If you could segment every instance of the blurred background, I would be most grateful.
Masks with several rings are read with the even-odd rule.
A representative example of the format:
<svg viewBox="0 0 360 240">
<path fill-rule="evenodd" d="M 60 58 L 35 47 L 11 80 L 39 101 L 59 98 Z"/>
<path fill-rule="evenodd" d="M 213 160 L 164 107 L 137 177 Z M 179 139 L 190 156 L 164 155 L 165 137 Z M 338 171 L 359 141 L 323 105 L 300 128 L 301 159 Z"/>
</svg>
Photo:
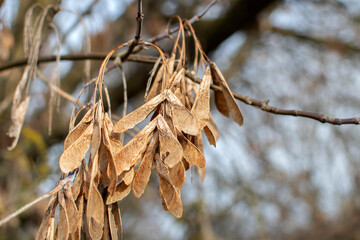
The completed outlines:
<svg viewBox="0 0 360 240">
<path fill-rule="evenodd" d="M 244 116 L 244 126 L 240 127 L 218 113 L 212 104 L 212 112 L 220 132 L 220 137 L 215 148 L 204 142 L 207 165 L 207 175 L 203 183 L 196 174 L 188 173 L 186 185 L 182 190 L 184 213 L 182 218 L 176 219 L 162 209 L 155 173 L 141 200 L 131 194 L 119 204 L 121 208 L 125 239 L 360 239 L 360 172 L 359 127 L 354 125 L 333 126 L 302 118 L 273 115 L 239 102 Z M 356 0 L 223 0 L 213 7 L 194 27 L 206 53 L 221 69 L 233 91 L 261 100 L 270 100 L 270 104 L 279 108 L 295 109 L 327 114 L 332 117 L 347 118 L 360 116 L 360 2 Z M 63 149 L 63 140 L 67 134 L 73 104 L 62 98 L 60 110 L 54 113 L 52 135 L 48 135 L 49 87 L 39 79 L 33 81 L 30 92 L 31 101 L 18 146 L 12 151 L 8 151 L 9 140 L 6 135 L 9 125 L 12 96 L 23 71 L 23 67 L 0 71 L 0 219 L 54 187 L 60 175 L 58 161 Z M 63 0 L 60 6 L 63 11 L 56 14 L 54 22 L 60 33 L 62 54 L 84 52 L 84 27 L 75 12 L 81 16 L 91 37 L 91 52 L 105 52 L 134 37 L 136 29 L 136 2 L 129 0 Z M 0 0 L 0 65 L 24 57 L 23 34 L 25 13 L 34 2 L 44 5 L 59 3 L 54 0 Z M 147 39 L 163 32 L 170 17 L 175 14 L 188 19 L 205 8 L 210 0 L 147 0 L 142 2 L 145 16 L 142 38 Z M 44 200 L 0 229 L 0 239 L 34 239 L 48 202 Z M 151 64 L 124 63 L 128 82 L 129 112 L 141 105 Z M 84 83 L 84 61 L 62 61 L 60 65 L 61 88 L 76 97 Z M 105 77 L 110 93 L 113 113 L 122 114 L 123 94 L 120 71 L 114 70 Z M 41 56 L 56 54 L 56 37 L 53 31 L 44 31 L 40 51 Z M 45 76 L 51 76 L 55 63 L 49 63 L 38 66 Z M 91 77 L 96 76 L 101 62 L 91 61 Z M 158 43 L 165 49 L 170 49 L 169 40 Z"/>
</svg>

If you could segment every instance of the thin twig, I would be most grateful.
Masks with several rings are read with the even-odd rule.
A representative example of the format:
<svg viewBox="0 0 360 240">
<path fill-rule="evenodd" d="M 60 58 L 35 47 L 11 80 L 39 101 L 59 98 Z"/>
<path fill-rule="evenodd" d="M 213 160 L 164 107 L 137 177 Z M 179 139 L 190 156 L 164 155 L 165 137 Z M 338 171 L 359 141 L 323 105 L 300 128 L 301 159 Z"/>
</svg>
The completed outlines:
<svg viewBox="0 0 360 240">
<path fill-rule="evenodd" d="M 72 54 L 64 55 L 60 56 L 60 60 L 63 61 L 75 61 L 92 60 L 96 60 L 103 61 L 108 53 L 82 53 L 80 54 Z M 157 57 L 141 55 L 130 55 L 126 60 L 128 61 L 146 63 L 154 63 L 156 62 L 158 58 Z M 9 69 L 16 67 L 20 67 L 26 65 L 28 60 L 28 58 L 24 58 L 22 59 L 17 60 L 10 62 L 9 62 L 1 66 L 0 67 L 0 72 Z M 56 56 L 52 55 L 53 56 L 46 56 L 38 57 L 38 64 L 41 63 L 52 62 L 56 60 Z M 115 56 L 114 56 L 109 59 L 113 60 L 117 57 Z"/>
<path fill-rule="evenodd" d="M 123 86 L 123 92 L 124 96 L 123 109 L 122 117 L 123 119 L 126 115 L 128 102 L 127 89 L 127 85 L 126 76 L 121 64 L 119 64 L 119 67 L 121 71 Z M 124 143 L 124 139 L 125 135 L 124 132 L 120 134 L 120 140 L 123 145 Z"/>
<path fill-rule="evenodd" d="M 84 104 L 78 101 L 79 100 L 75 98 L 71 95 L 58 87 L 54 85 L 49 81 L 46 78 L 40 71 L 37 71 L 37 75 L 39 78 L 41 80 L 45 82 L 51 88 L 56 92 L 63 98 L 73 103 L 73 104 L 83 108 L 86 107 L 86 104 Z M 112 114 L 111 118 L 117 121 L 123 117 L 121 117 L 115 114 Z M 11 101 L 12 99 L 12 95 L 10 99 Z M 1 104 L 0 102 L 0 106 L 1 108 Z M 11 102 L 10 100 L 10 102 L 9 105 Z"/>
<path fill-rule="evenodd" d="M 158 67 L 161 61 L 161 57 L 159 57 L 156 63 L 155 63 L 150 75 L 150 76 L 147 82 L 146 87 L 144 98 L 145 99 L 147 98 L 150 88 L 153 78 L 154 77 Z"/>
<path fill-rule="evenodd" d="M 12 219 L 16 217 L 22 213 L 29 209 L 37 203 L 55 194 L 60 190 L 62 189 L 65 184 L 71 181 L 71 177 L 66 177 L 68 178 L 63 179 L 53 190 L 43 195 L 31 202 L 27 204 L 8 216 L 0 221 L 0 227 Z"/>
<path fill-rule="evenodd" d="M 166 38 L 168 38 L 168 36 L 173 34 L 177 32 L 179 30 L 179 26 L 177 26 L 172 28 L 168 31 L 158 35 L 148 40 L 148 42 L 152 42 L 153 43 L 157 42 Z M 204 10 L 192 17 L 189 21 L 190 24 L 193 24 L 201 19 L 208 11 L 208 10 L 218 2 L 218 0 L 213 0 Z"/>
<path fill-rule="evenodd" d="M 137 8 L 138 10 L 136 19 L 137 21 L 137 29 L 135 37 L 135 39 L 138 43 L 139 42 L 141 38 L 141 32 L 142 26 L 144 15 L 142 11 L 142 0 L 138 0 L 137 3 Z"/>
<path fill-rule="evenodd" d="M 308 118 L 316 120 L 322 123 L 327 123 L 335 125 L 355 124 L 356 125 L 360 124 L 360 117 L 350 118 L 337 118 L 329 117 L 328 115 L 298 110 L 293 110 L 281 109 L 268 105 L 269 100 L 262 101 L 246 96 L 233 92 L 232 91 L 233 96 L 237 99 L 248 105 L 258 108 L 266 112 L 273 113 L 273 114 L 293 116 Z M 186 76 L 196 83 L 200 83 L 201 79 L 195 77 L 191 73 L 187 72 Z M 211 88 L 215 91 L 222 91 L 222 89 L 218 86 L 211 84 Z"/>
<path fill-rule="evenodd" d="M 207 5 L 205 9 L 198 14 L 192 17 L 189 21 L 190 24 L 193 24 L 201 19 L 208 11 L 208 10 L 216 4 L 217 4 L 218 0 L 214 0 L 209 4 Z"/>
<path fill-rule="evenodd" d="M 142 11 L 142 0 L 137 0 L 137 14 L 136 18 L 137 24 L 137 28 L 135 36 L 131 44 L 128 49 L 128 50 L 125 54 L 121 56 L 121 61 L 124 62 L 130 55 L 133 51 L 136 46 L 140 43 L 141 43 L 141 35 L 142 25 L 144 17 L 144 15 Z"/>
<path fill-rule="evenodd" d="M 64 91 L 60 88 L 56 86 L 46 79 L 46 77 L 39 71 L 37 71 L 37 76 L 44 82 L 54 91 L 60 95 L 60 96 L 69 101 L 81 107 L 83 107 L 86 105 L 77 101 L 77 99 L 76 99 L 68 93 Z"/>
</svg>

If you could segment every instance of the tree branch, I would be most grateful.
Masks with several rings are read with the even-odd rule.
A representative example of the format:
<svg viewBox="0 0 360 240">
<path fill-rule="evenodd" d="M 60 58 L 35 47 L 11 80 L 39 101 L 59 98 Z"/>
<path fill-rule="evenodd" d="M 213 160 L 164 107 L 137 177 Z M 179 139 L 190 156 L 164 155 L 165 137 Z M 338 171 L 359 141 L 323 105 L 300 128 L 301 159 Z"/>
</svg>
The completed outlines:
<svg viewBox="0 0 360 240">
<path fill-rule="evenodd" d="M 307 118 L 311 119 L 316 120 L 322 123 L 326 123 L 336 125 L 340 125 L 351 124 L 360 125 L 360 117 L 350 118 L 335 118 L 327 116 L 329 115 L 310 112 L 299 110 L 294 110 L 280 109 L 269 105 L 269 100 L 259 101 L 261 100 L 254 99 L 248 96 L 244 96 L 238 93 L 232 92 L 233 96 L 237 99 L 248 105 L 258 108 L 266 112 L 273 113 L 273 114 L 293 116 Z M 200 84 L 201 79 L 195 77 L 187 71 L 186 76 L 189 77 L 193 81 Z M 222 91 L 222 89 L 218 86 L 211 84 L 211 88 L 215 91 Z"/>
<path fill-rule="evenodd" d="M 309 112 L 298 110 L 293 110 L 281 109 L 268 105 L 269 100 L 262 101 L 246 96 L 233 92 L 232 93 L 235 98 L 239 100 L 248 105 L 259 108 L 264 111 L 275 114 L 281 115 L 285 115 L 301 117 L 313 119 L 318 121 L 322 123 L 327 123 L 335 125 L 340 125 L 351 124 L 360 125 L 360 117 L 350 118 L 337 118 L 329 117 L 328 115 Z M 61 56 L 60 60 L 66 60 L 75 61 L 91 59 L 92 60 L 103 60 L 106 56 L 106 54 L 100 53 L 92 53 L 90 54 L 73 54 L 65 55 Z M 156 63 L 158 58 L 150 56 L 142 55 L 130 55 L 127 60 L 130 61 L 146 63 Z M 26 58 L 18 60 L 2 66 L 0 66 L 0 72 L 4 70 L 16 67 L 25 65 L 27 63 L 27 59 Z M 50 62 L 56 61 L 56 56 L 45 56 L 43 57 L 39 57 L 38 61 L 39 63 Z M 198 84 L 202 81 L 189 73 L 185 74 L 192 80 Z M 215 85 L 211 85 L 211 89 L 215 91 L 221 91 L 221 88 Z M 73 99 L 70 99 L 65 96 L 62 96 L 68 100 L 73 102 Z M 62 89 L 54 89 L 59 92 Z M 110 59 L 115 59 L 115 56 Z"/>
<path fill-rule="evenodd" d="M 71 183 L 69 182 L 73 182 L 69 176 L 61 181 L 60 182 L 54 189 L 47 193 L 39 197 L 33 201 L 27 204 L 8 216 L 3 219 L 0 220 L 0 227 L 19 215 L 29 209 L 36 204 L 41 201 L 52 196 L 60 191 L 65 185 Z"/>
<path fill-rule="evenodd" d="M 157 42 L 166 38 L 168 38 L 168 36 L 173 34 L 177 32 L 179 29 L 179 27 L 177 26 L 172 28 L 168 31 L 158 35 L 152 38 L 148 39 L 148 42 L 152 42 L 153 43 Z M 193 24 L 201 19 L 208 11 L 208 10 L 218 2 L 218 0 L 213 0 L 203 11 L 198 14 L 197 14 L 194 16 L 189 20 L 190 24 Z"/>
<path fill-rule="evenodd" d="M 133 51 L 136 46 L 141 42 L 141 32 L 144 15 L 142 11 L 142 0 L 137 0 L 137 15 L 136 19 L 137 23 L 137 27 L 136 34 L 131 44 L 128 49 L 128 50 L 125 54 L 121 56 L 121 62 L 126 61 L 126 60 Z"/>
<path fill-rule="evenodd" d="M 137 8 L 138 10 L 136 19 L 137 23 L 137 29 L 135 37 L 135 41 L 138 43 L 140 41 L 141 37 L 141 32 L 142 26 L 144 15 L 142 11 L 142 0 L 137 0 Z"/>
<path fill-rule="evenodd" d="M 108 53 L 81 53 L 77 54 L 74 54 L 62 55 L 59 60 L 66 61 L 75 61 L 92 60 L 96 60 L 103 61 Z M 157 57 L 148 56 L 144 55 L 130 55 L 127 60 L 128 61 L 146 63 L 155 63 L 157 59 Z M 23 59 L 16 60 L 11 62 L 9 62 L 1 66 L 0 67 L 0 72 L 9 69 L 26 65 L 28 60 L 27 58 L 23 58 Z M 40 63 L 51 62 L 56 61 L 56 56 L 40 56 L 38 59 L 38 63 Z M 115 60 L 116 56 L 113 56 L 109 59 L 114 60 Z"/>
</svg>

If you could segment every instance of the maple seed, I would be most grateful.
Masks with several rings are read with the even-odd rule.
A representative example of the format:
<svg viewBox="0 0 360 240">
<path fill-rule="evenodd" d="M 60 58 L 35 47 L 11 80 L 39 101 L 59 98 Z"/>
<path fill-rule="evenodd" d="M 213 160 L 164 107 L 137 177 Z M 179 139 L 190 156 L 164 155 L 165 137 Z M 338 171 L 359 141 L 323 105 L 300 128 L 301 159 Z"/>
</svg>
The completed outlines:
<svg viewBox="0 0 360 240">
<path fill-rule="evenodd" d="M 241 126 L 243 123 L 243 117 L 241 113 L 240 109 L 237 104 L 234 97 L 231 92 L 230 89 L 227 84 L 224 77 L 214 62 L 210 62 L 211 74 L 213 81 L 214 85 L 220 86 L 223 91 L 221 92 L 215 92 L 215 102 L 216 106 L 219 111 L 219 112 L 228 117 L 229 117 L 229 113 L 231 113 L 233 120 Z"/>
</svg>

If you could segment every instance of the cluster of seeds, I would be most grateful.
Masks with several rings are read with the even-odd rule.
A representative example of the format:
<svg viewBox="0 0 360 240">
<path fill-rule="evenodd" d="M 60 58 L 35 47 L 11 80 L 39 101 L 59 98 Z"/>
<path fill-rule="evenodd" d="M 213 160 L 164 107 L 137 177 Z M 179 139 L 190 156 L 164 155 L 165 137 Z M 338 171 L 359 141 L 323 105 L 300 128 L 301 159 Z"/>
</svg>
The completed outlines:
<svg viewBox="0 0 360 240">
<path fill-rule="evenodd" d="M 231 115 L 235 122 L 241 125 L 243 121 L 241 113 L 222 74 L 215 64 L 207 59 L 190 24 L 185 20 L 179 19 L 179 31 L 171 53 L 168 58 L 155 46 L 159 51 L 161 56 L 159 64 L 155 65 L 153 71 L 155 78 L 146 96 L 144 104 L 114 124 L 109 116 L 110 112 L 105 111 L 102 95 L 103 78 L 106 65 L 111 55 L 122 45 L 110 52 L 101 67 L 95 86 L 94 103 L 67 136 L 64 143 L 64 151 L 59 161 L 63 179 L 71 175 L 75 180 L 67 183 L 50 202 L 36 239 L 50 239 L 54 236 L 58 239 L 120 239 L 122 234 L 121 218 L 118 203 L 132 191 L 137 198 L 142 197 L 154 168 L 159 178 L 159 193 L 164 208 L 177 218 L 182 216 L 183 209 L 180 191 L 185 182 L 185 172 L 193 166 L 197 168 L 202 180 L 205 176 L 205 158 L 203 154 L 203 131 L 210 144 L 215 145 L 219 134 L 210 113 L 210 89 L 211 81 L 223 90 L 215 93 L 215 103 L 219 111 L 227 117 Z M 195 46 L 195 58 L 192 66 L 186 66 L 185 34 L 191 35 Z M 148 116 L 151 120 L 125 145 L 120 139 L 122 134 L 144 121 Z M 200 87 L 189 78 L 187 74 L 198 75 L 202 74 Z M 55 225 L 55 213 L 59 205 L 59 217 Z"/>
</svg>

